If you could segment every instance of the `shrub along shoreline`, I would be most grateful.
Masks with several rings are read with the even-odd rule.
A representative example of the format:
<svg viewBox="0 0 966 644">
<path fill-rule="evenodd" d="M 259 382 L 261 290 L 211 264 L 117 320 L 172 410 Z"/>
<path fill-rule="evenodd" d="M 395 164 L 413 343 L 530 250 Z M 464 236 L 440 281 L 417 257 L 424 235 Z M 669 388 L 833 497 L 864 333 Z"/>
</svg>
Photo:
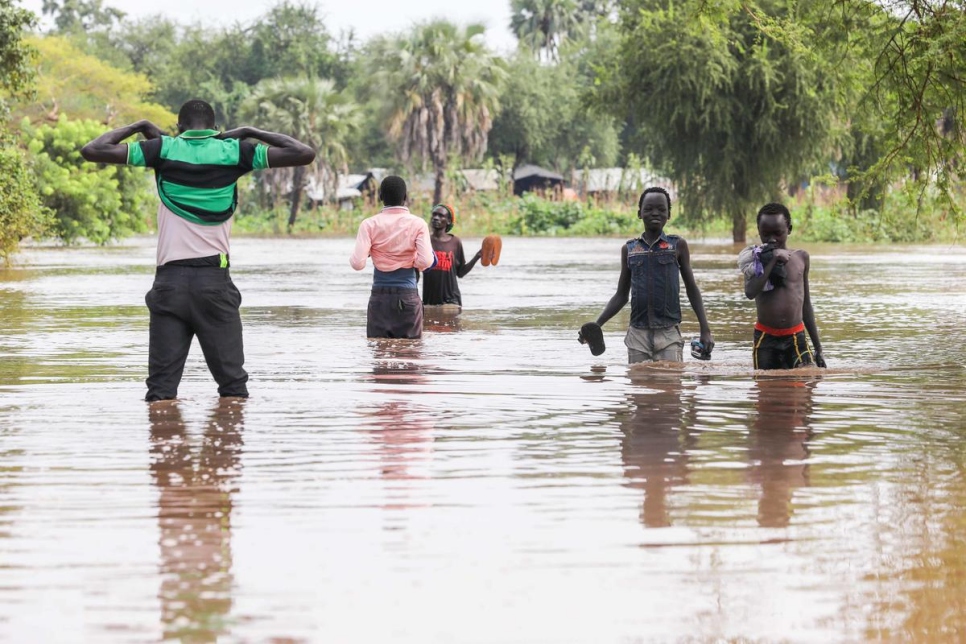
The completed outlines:
<svg viewBox="0 0 966 644">
<path fill-rule="evenodd" d="M 879 210 L 853 210 L 844 199 L 829 202 L 808 190 L 784 201 L 792 212 L 795 240 L 806 242 L 861 243 L 954 243 L 961 240 L 960 216 L 951 210 L 949 204 L 935 197 L 910 195 L 895 190 L 885 198 Z M 640 234 L 641 226 L 636 216 L 637 202 L 551 201 L 532 194 L 521 197 L 501 197 L 477 192 L 451 202 L 458 212 L 454 234 L 470 237 L 497 234 L 511 236 L 614 237 L 632 238 Z M 361 220 L 377 212 L 378 206 L 365 204 L 360 198 L 351 210 L 329 205 L 303 209 L 291 231 L 287 228 L 288 210 L 282 206 L 270 211 L 241 205 L 234 227 L 234 235 L 246 236 L 354 236 Z M 709 223 L 696 224 L 693 219 L 675 209 L 668 229 L 696 238 L 731 238 L 731 222 L 729 217 L 712 218 Z M 415 196 L 410 205 L 411 212 L 427 219 L 433 204 L 424 196 Z M 757 240 L 753 213 L 749 213 L 748 244 Z"/>
</svg>

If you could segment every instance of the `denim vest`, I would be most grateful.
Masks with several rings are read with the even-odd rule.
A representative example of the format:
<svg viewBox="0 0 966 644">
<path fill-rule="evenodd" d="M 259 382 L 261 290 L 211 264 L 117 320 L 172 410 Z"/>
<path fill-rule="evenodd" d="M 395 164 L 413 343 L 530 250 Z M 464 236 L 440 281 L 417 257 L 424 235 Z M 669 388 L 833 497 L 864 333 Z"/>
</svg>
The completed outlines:
<svg viewBox="0 0 966 644">
<path fill-rule="evenodd" d="M 679 236 L 662 234 L 653 245 L 648 246 L 641 237 L 627 242 L 627 261 L 631 276 L 631 326 L 645 329 L 668 328 L 679 324 L 682 318 L 679 294 L 680 289 L 679 270 L 676 253 Z"/>
</svg>

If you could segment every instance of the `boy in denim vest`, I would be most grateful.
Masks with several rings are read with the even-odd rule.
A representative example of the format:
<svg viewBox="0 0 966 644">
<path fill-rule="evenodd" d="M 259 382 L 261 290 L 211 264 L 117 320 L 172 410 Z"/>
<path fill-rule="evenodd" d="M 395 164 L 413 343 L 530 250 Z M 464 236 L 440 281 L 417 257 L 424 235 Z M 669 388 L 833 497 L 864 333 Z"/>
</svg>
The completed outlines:
<svg viewBox="0 0 966 644">
<path fill-rule="evenodd" d="M 714 347 L 714 339 L 707 321 L 700 292 L 693 275 L 687 242 L 682 237 L 664 234 L 664 228 L 670 217 L 671 203 L 669 194 L 662 188 L 652 187 L 645 190 L 640 199 L 638 217 L 642 220 L 645 229 L 641 236 L 625 243 L 621 251 L 621 270 L 617 290 L 595 322 L 600 328 L 625 306 L 630 295 L 632 309 L 630 323 L 625 339 L 629 362 L 660 361 L 683 362 L 683 341 L 679 326 L 682 318 L 679 294 L 680 288 L 679 275 L 684 282 L 688 298 L 699 322 L 701 343 L 706 354 Z M 577 338 L 582 343 L 590 342 L 593 350 L 594 342 L 583 330 Z"/>
</svg>

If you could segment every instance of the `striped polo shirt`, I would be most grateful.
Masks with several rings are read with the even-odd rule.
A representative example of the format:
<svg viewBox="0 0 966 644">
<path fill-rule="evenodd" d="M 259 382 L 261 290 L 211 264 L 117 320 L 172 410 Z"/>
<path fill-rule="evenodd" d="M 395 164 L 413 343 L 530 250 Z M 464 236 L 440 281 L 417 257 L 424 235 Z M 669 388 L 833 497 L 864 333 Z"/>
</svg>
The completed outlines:
<svg viewBox="0 0 966 644">
<path fill-rule="evenodd" d="M 268 168 L 268 146 L 235 139 L 217 139 L 218 130 L 189 130 L 176 137 L 167 136 L 128 144 L 128 165 L 154 168 L 158 193 L 163 204 L 173 213 L 192 223 L 203 225 L 217 225 L 226 221 L 232 216 L 237 205 L 237 180 L 249 172 Z"/>
</svg>

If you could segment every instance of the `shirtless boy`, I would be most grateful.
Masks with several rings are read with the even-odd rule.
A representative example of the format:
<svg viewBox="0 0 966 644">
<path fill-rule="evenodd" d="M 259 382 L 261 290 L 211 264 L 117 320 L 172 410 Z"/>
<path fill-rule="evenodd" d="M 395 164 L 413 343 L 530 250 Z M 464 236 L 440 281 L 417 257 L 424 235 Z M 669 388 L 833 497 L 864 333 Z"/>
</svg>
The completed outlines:
<svg viewBox="0 0 966 644">
<path fill-rule="evenodd" d="M 790 369 L 814 364 L 822 368 L 826 367 L 809 293 L 809 256 L 806 251 L 789 249 L 785 245 L 792 228 L 790 213 L 783 204 L 769 203 L 762 207 L 757 213 L 757 226 L 763 246 L 745 248 L 739 256 L 739 266 L 745 276 L 745 296 L 756 301 L 757 319 L 754 332 L 753 361 L 755 369 Z M 810 350 L 805 337 L 807 331 L 815 351 Z"/>
</svg>

